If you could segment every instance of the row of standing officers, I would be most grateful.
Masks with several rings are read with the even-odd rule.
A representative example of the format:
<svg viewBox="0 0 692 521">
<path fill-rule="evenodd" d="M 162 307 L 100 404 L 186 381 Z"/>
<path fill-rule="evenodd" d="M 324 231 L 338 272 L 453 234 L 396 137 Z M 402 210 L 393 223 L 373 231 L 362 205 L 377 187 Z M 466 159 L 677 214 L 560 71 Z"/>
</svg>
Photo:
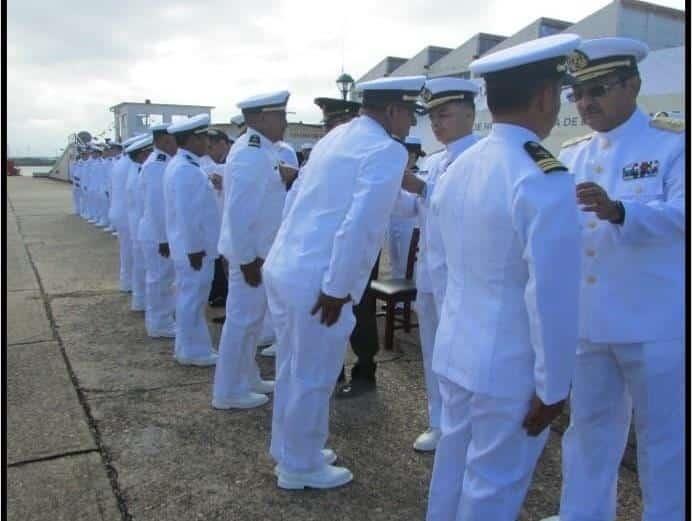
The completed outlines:
<svg viewBox="0 0 692 521">
<path fill-rule="evenodd" d="M 418 313 L 430 428 L 416 439 L 415 449 L 436 451 L 428 504 L 428 521 L 516 520 L 551 424 L 570 396 L 570 425 L 563 439 L 562 521 L 614 520 L 618 469 L 634 409 L 638 464 L 646 521 L 682 520 L 684 500 L 684 336 L 683 275 L 685 141 L 682 123 L 649 116 L 636 106 L 641 82 L 637 65 L 649 51 L 642 42 L 625 38 L 582 39 L 568 34 L 537 39 L 484 57 L 471 63 L 471 71 L 483 78 L 493 127 L 485 139 L 472 134 L 477 84 L 459 78 L 390 77 L 359 84 L 363 104 L 319 98 L 328 130 L 301 168 L 285 143 L 287 91 L 252 97 L 239 103 L 247 128 L 230 149 L 224 164 L 205 157 L 212 142 L 228 143 L 203 115 L 152 128 L 152 134 L 123 144 L 126 153 L 112 163 L 109 213 L 104 218 L 103 195 L 93 195 L 85 161 L 75 166 L 76 211 L 98 223 L 108 219 L 117 231 L 121 254 L 121 289 L 133 291 L 132 309 L 145 309 L 145 325 L 150 336 L 175 337 L 175 359 L 182 364 L 216 365 L 211 406 L 220 410 L 261 406 L 274 391 L 270 450 L 280 488 L 335 488 L 354 478 L 347 468 L 335 465 L 337 454 L 327 447 L 330 397 L 341 374 L 347 342 L 373 323 L 367 289 L 390 218 L 416 219 L 422 233 L 416 271 Z M 227 260 L 228 301 L 218 354 L 213 351 L 204 312 L 218 255 Z M 593 133 L 565 144 L 558 160 L 539 143 L 553 130 L 563 97 L 574 103 Z M 418 112 L 426 113 L 443 150 L 426 158 L 418 172 L 413 167 L 421 145 L 407 136 Z M 276 337 L 276 382 L 261 379 L 254 353 L 265 328 Z"/>
</svg>

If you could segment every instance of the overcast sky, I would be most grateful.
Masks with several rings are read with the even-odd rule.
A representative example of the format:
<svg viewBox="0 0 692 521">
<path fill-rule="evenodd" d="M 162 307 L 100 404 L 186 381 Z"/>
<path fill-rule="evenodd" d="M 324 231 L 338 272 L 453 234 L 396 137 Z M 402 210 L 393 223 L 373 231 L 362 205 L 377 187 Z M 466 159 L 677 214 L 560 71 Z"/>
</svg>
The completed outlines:
<svg viewBox="0 0 692 521">
<path fill-rule="evenodd" d="M 65 146 L 68 134 L 82 129 L 97 133 L 113 125 L 109 107 L 123 101 L 142 101 L 147 98 L 160 103 L 213 105 L 212 122 L 225 122 L 238 112 L 234 104 L 247 96 L 283 88 L 292 91 L 288 109 L 297 113 L 288 117 L 291 121 L 318 122 L 321 114 L 311 101 L 318 96 L 339 96 L 335 81 L 342 67 L 356 79 L 386 56 L 411 57 L 428 44 L 455 48 L 477 32 L 510 35 L 542 16 L 576 22 L 609 3 L 605 0 L 581 0 L 569 3 L 550 0 L 486 0 L 474 3 L 468 0 L 321 0 L 119 0 L 115 2 L 22 0 L 7 0 L 7 137 L 10 155 L 52 155 Z M 684 10 L 684 0 L 654 0 L 659 4 Z"/>
</svg>

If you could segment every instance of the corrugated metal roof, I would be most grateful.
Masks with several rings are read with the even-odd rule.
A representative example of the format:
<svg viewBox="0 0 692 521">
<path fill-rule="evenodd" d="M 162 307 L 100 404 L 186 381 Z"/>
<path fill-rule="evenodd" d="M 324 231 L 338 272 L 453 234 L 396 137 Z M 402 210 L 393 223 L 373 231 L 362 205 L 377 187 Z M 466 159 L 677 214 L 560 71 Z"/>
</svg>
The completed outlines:
<svg viewBox="0 0 692 521">
<path fill-rule="evenodd" d="M 460 74 L 466 71 L 469 63 L 507 38 L 505 36 L 495 35 L 487 33 L 478 33 L 455 49 L 444 56 L 430 67 L 430 76 L 436 76 Z"/>
<path fill-rule="evenodd" d="M 413 57 L 391 72 L 391 76 L 425 75 L 429 72 L 431 66 L 453 50 L 450 48 L 435 46 L 426 46 Z"/>
<path fill-rule="evenodd" d="M 355 82 L 357 83 L 390 75 L 390 73 L 408 60 L 407 58 L 387 56 Z"/>
</svg>

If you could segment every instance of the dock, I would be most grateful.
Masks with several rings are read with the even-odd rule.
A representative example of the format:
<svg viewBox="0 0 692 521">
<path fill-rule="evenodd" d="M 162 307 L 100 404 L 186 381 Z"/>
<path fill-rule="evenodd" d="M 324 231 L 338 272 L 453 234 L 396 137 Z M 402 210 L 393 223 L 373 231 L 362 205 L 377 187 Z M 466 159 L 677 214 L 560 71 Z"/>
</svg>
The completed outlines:
<svg viewBox="0 0 692 521">
<path fill-rule="evenodd" d="M 434 456 L 413 451 L 412 442 L 427 426 L 423 373 L 417 330 L 396 333 L 397 350 L 379 352 L 378 391 L 367 396 L 332 402 L 330 446 L 354 475 L 353 483 L 330 491 L 287 491 L 278 489 L 268 448 L 271 422 L 271 404 L 247 411 L 215 411 L 210 406 L 213 368 L 182 367 L 172 360 L 172 339 L 149 339 L 144 331 L 143 314 L 129 311 L 130 297 L 118 290 L 118 246 L 115 238 L 72 214 L 71 185 L 51 179 L 16 177 L 7 179 L 7 286 L 5 290 L 7 321 L 5 354 L 7 369 L 7 512 L 9 521 L 217 521 L 274 520 L 317 521 L 423 521 Z M 560 438 L 568 420 L 565 415 L 552 431 L 521 514 L 520 521 L 537 521 L 558 511 L 560 490 Z M 618 521 L 641 520 L 641 502 L 631 446 L 620 469 Z M 263 377 L 274 377 L 274 360 L 258 357 Z M 222 326 L 209 322 L 214 342 L 217 346 Z M 223 309 L 209 309 L 209 318 L 223 314 Z"/>
</svg>

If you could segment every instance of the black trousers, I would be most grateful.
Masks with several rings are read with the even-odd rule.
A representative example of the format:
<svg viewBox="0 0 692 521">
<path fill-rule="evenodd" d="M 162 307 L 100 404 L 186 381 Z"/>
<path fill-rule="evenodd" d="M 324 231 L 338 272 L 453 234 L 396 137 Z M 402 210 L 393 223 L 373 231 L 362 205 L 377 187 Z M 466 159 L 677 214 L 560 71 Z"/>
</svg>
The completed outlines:
<svg viewBox="0 0 692 521">
<path fill-rule="evenodd" d="M 356 321 L 354 328 L 350 336 L 350 343 L 357 360 L 351 371 L 351 379 L 375 380 L 376 364 L 374 359 L 379 350 L 379 342 L 376 315 L 376 300 L 369 286 L 371 281 L 378 276 L 379 264 L 379 256 L 369 278 L 367 288 L 359 303 L 353 306 L 353 311 Z M 344 369 L 339 380 L 344 378 Z"/>
<path fill-rule="evenodd" d="M 207 301 L 211 302 L 218 298 L 226 299 L 228 292 L 228 283 L 223 263 L 223 258 L 220 256 L 215 259 L 214 266 L 214 274 L 209 296 Z"/>
</svg>

